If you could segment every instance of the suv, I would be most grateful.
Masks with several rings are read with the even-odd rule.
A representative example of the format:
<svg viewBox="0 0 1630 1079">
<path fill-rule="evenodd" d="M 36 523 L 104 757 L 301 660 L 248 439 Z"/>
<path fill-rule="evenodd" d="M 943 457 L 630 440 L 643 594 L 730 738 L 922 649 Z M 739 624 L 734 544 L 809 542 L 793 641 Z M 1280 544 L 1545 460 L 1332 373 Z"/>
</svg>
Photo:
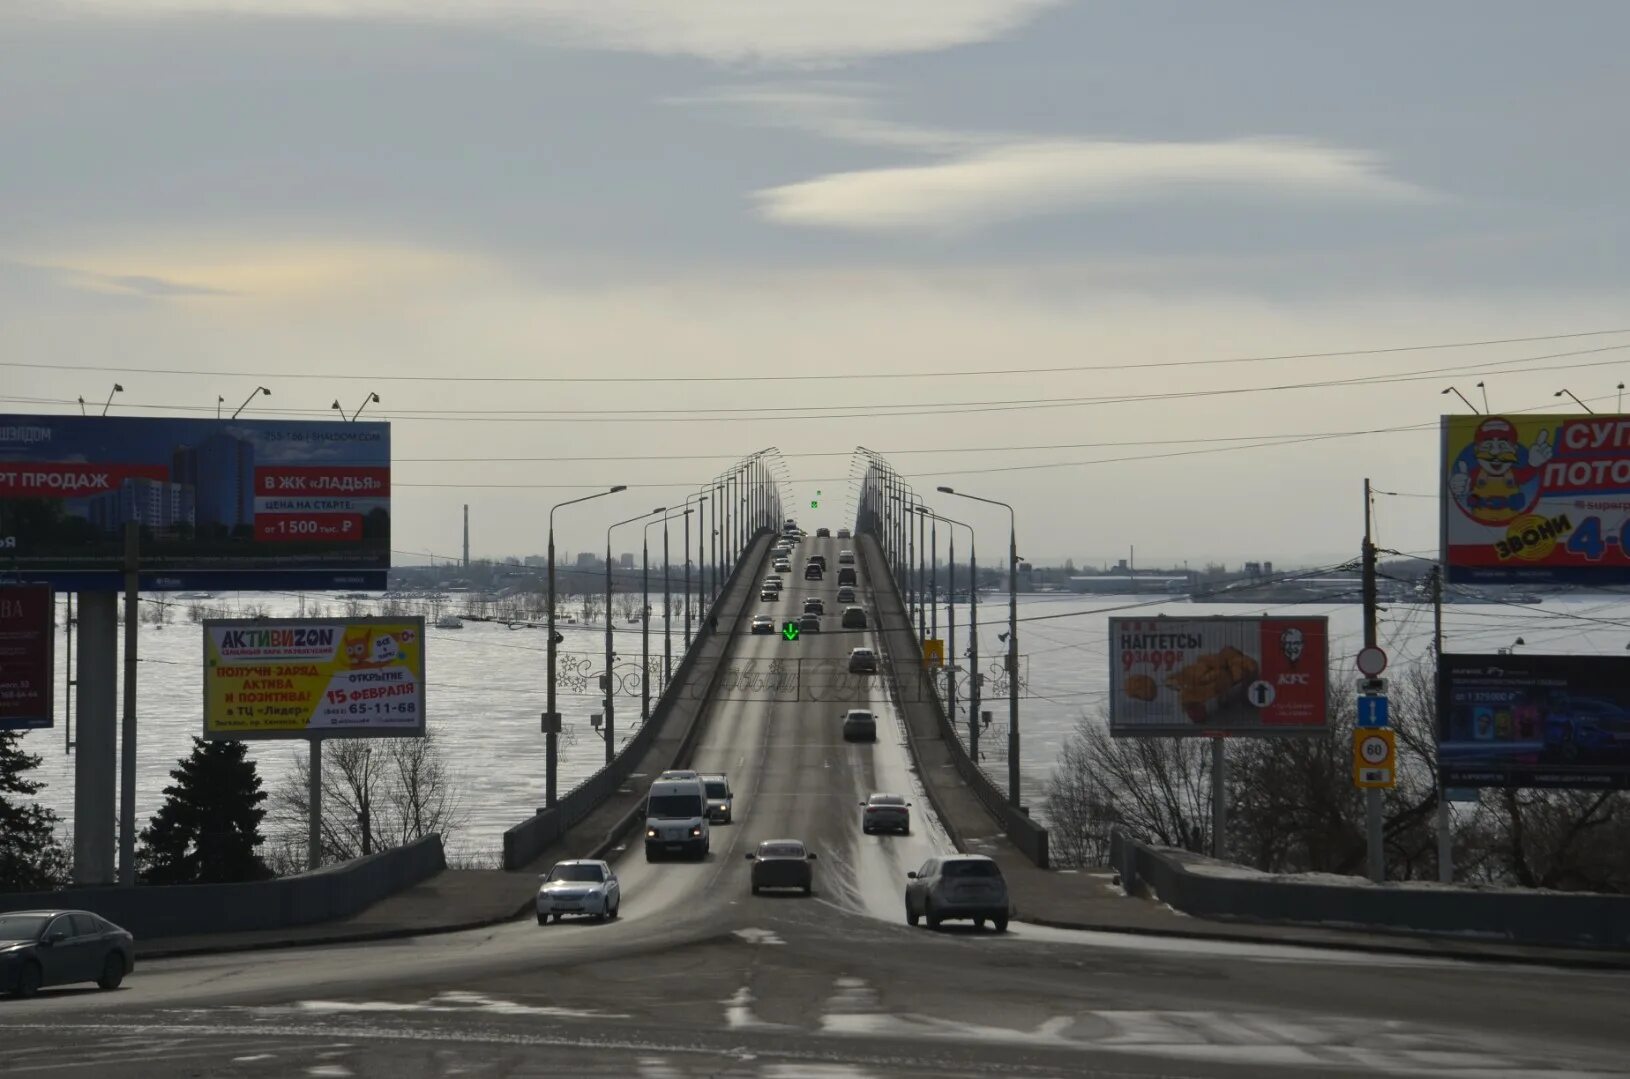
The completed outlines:
<svg viewBox="0 0 1630 1079">
<path fill-rule="evenodd" d="M 824 571 L 827 567 L 827 558 L 823 555 L 810 555 L 808 559 L 810 563 L 818 564 Z"/>
<path fill-rule="evenodd" d="M 825 527 L 818 527 L 816 533 L 816 538 L 830 538 L 830 530 Z"/>
<path fill-rule="evenodd" d="M 865 609 L 859 606 L 849 606 L 843 611 L 841 624 L 843 628 L 867 628 L 867 619 Z"/>
<path fill-rule="evenodd" d="M 821 620 L 819 614 L 809 613 L 805 613 L 798 619 L 798 629 L 804 633 L 812 633 L 821 631 Z"/>
<path fill-rule="evenodd" d="M 838 557 L 838 561 L 840 565 L 850 564 L 851 566 L 855 561 L 855 556 L 853 550 L 844 549 L 839 552 Z"/>
<path fill-rule="evenodd" d="M 857 586 L 856 571 L 854 567 L 850 566 L 844 566 L 839 569 L 838 574 L 838 584 L 841 586 L 848 586 L 853 587 Z"/>
<path fill-rule="evenodd" d="M 906 921 L 914 927 L 922 917 L 932 930 L 948 919 L 971 919 L 977 927 L 982 927 L 988 918 L 998 932 L 1006 931 L 1011 911 L 1007 887 L 998 864 L 985 855 L 958 855 L 931 858 L 918 870 L 907 874 L 909 880 L 905 892 Z"/>
<path fill-rule="evenodd" d="M 807 597 L 804 602 L 803 607 L 803 613 L 811 613 L 820 615 L 825 613 L 824 605 L 824 601 L 817 597 Z"/>
<path fill-rule="evenodd" d="M 854 587 L 849 585 L 843 585 L 838 588 L 836 596 L 836 601 L 840 603 L 854 603 L 856 599 L 856 595 Z"/>
<path fill-rule="evenodd" d="M 848 528 L 840 528 L 837 533 L 837 539 L 851 539 L 851 533 Z"/>
<path fill-rule="evenodd" d="M 733 794 L 726 775 L 722 773 L 705 774 L 700 777 L 705 787 L 707 812 L 710 823 L 733 824 Z"/>
<path fill-rule="evenodd" d="M 864 647 L 858 647 L 851 651 L 848 662 L 848 673 L 878 673 L 878 662 L 876 653 L 870 648 Z"/>
<path fill-rule="evenodd" d="M 818 581 L 824 579 L 824 570 L 820 563 L 812 560 L 806 564 L 804 575 L 804 579 Z"/>
<path fill-rule="evenodd" d="M 851 709 L 844 716 L 842 731 L 844 741 L 876 741 L 876 717 L 870 710 Z"/>
</svg>

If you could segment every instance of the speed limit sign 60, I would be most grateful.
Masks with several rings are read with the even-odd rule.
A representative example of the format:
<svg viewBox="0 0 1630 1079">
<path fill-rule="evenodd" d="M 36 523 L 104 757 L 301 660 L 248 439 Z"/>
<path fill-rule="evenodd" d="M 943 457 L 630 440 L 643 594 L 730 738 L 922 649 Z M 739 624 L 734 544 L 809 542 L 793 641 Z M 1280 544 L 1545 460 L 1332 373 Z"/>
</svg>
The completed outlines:
<svg viewBox="0 0 1630 1079">
<path fill-rule="evenodd" d="M 1395 734 L 1391 729 L 1362 728 L 1354 730 L 1353 757 L 1355 787 L 1362 789 L 1389 789 L 1395 786 L 1396 771 L 1395 764 Z"/>
</svg>

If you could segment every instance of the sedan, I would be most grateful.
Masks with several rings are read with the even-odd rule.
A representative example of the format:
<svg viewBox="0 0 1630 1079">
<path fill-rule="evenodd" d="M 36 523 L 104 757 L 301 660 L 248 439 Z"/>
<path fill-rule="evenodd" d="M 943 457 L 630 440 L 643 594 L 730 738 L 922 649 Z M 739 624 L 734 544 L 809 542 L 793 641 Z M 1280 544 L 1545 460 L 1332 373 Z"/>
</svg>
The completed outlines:
<svg viewBox="0 0 1630 1079">
<path fill-rule="evenodd" d="M 876 719 L 874 714 L 868 710 L 852 709 L 845 714 L 842 727 L 842 735 L 845 741 L 876 741 Z"/>
<path fill-rule="evenodd" d="M 849 606 L 842 612 L 842 628 L 867 628 L 867 619 L 865 609 L 859 606 Z"/>
<path fill-rule="evenodd" d="M 773 568 L 778 572 L 790 573 L 792 570 L 791 562 L 787 559 L 780 559 L 774 562 Z"/>
<path fill-rule="evenodd" d="M 32 997 L 41 987 L 93 981 L 106 990 L 115 990 L 134 967 L 134 947 L 132 934 L 93 913 L 75 910 L 45 910 L 0 913 L 0 985 L 18 997 Z"/>
<path fill-rule="evenodd" d="M 798 627 L 801 632 L 819 632 L 821 628 L 821 620 L 819 615 L 811 613 L 805 613 L 800 618 L 798 622 Z"/>
<path fill-rule="evenodd" d="M 807 851 L 802 841 L 791 839 L 779 839 L 761 842 L 755 853 L 747 853 L 745 859 L 754 863 L 751 874 L 751 894 L 758 895 L 765 888 L 799 888 L 806 896 L 812 893 L 812 863 L 817 855 Z"/>
<path fill-rule="evenodd" d="M 803 609 L 804 613 L 825 614 L 824 601 L 817 597 L 807 597 L 804 601 Z"/>
<path fill-rule="evenodd" d="M 751 625 L 751 633 L 756 634 L 773 634 L 775 631 L 774 621 L 769 615 L 758 615 L 753 618 Z"/>
<path fill-rule="evenodd" d="M 897 832 L 904 835 L 911 835 L 909 807 L 913 804 L 898 795 L 874 792 L 867 801 L 860 803 L 863 807 L 862 822 L 863 833 L 869 835 L 884 831 Z"/>
<path fill-rule="evenodd" d="M 551 915 L 559 922 L 566 913 L 592 915 L 597 921 L 617 917 L 620 905 L 620 888 L 618 879 L 607 862 L 595 860 L 569 860 L 556 863 L 549 873 L 540 877 L 541 883 L 535 900 L 538 925 L 546 925 Z"/>
<path fill-rule="evenodd" d="M 837 533 L 837 539 L 847 539 L 851 538 L 851 531 L 847 528 L 840 528 Z"/>
<path fill-rule="evenodd" d="M 837 603 L 853 604 L 856 599 L 856 594 L 853 586 L 843 585 L 837 590 L 836 599 Z"/>
<path fill-rule="evenodd" d="M 761 601 L 772 602 L 779 600 L 780 590 L 775 588 L 765 587 L 761 592 Z"/>
<path fill-rule="evenodd" d="M 830 530 L 825 527 L 817 528 L 816 535 L 817 538 L 830 538 Z"/>
<path fill-rule="evenodd" d="M 878 662 L 876 653 L 869 647 L 858 647 L 851 651 L 848 662 L 848 673 L 878 673 Z"/>
</svg>

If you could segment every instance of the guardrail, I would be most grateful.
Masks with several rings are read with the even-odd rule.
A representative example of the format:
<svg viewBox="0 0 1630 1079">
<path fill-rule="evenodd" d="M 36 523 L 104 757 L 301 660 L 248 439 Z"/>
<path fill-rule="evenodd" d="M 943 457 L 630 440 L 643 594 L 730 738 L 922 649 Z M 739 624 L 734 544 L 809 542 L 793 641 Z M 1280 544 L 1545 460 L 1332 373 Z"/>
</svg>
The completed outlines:
<svg viewBox="0 0 1630 1079">
<path fill-rule="evenodd" d="M 1196 864 L 1227 865 L 1195 853 L 1147 844 L 1117 827 L 1111 831 L 1111 860 L 1129 894 L 1152 894 L 1161 902 L 1190 915 L 1225 920 L 1367 929 L 1408 934 L 1447 934 L 1527 945 L 1618 949 L 1630 948 L 1630 897 L 1552 892 L 1395 885 L 1306 883 L 1246 875 L 1213 875 L 1188 868 Z"/>
<path fill-rule="evenodd" d="M 946 743 L 957 771 L 984 807 L 1001 826 L 1012 843 L 1036 866 L 1047 869 L 1049 862 L 1048 831 L 1022 811 L 1009 804 L 1006 792 L 999 788 L 969 755 L 948 714 L 936 684 L 919 676 L 921 702 L 933 709 L 940 736 Z M 905 608 L 892 574 L 886 571 L 873 572 L 870 566 L 870 544 L 862 544 L 859 557 L 867 562 L 867 579 L 875 594 L 885 592 L 894 611 L 904 614 Z M 888 632 L 902 632 L 911 645 L 907 662 L 921 664 L 922 644 L 910 619 L 902 617 L 903 629 L 891 625 Z M 890 650 L 885 658 L 897 700 L 906 701 L 908 687 L 901 679 L 897 656 Z M 908 738 L 915 759 L 918 751 L 907 723 Z"/>
<path fill-rule="evenodd" d="M 92 911 L 120 925 L 140 939 L 286 928 L 349 917 L 385 898 L 435 876 L 447 867 L 440 835 L 433 834 L 406 845 L 295 876 L 245 883 L 72 888 L 59 891 L 0 894 L 0 908 L 7 910 L 72 908 Z"/>
<path fill-rule="evenodd" d="M 702 629 L 685 652 L 665 690 L 654 702 L 650 716 L 609 763 L 559 798 L 555 807 L 540 807 L 534 816 L 508 829 L 503 836 L 503 867 L 507 870 L 523 869 L 611 796 L 617 793 L 675 714 L 689 725 L 679 753 L 685 759 L 694 740 L 696 724 L 721 669 L 724 650 L 719 651 L 710 670 L 698 671 L 702 656 L 720 631 Z M 737 602 L 741 575 L 748 566 L 755 572 L 766 552 L 770 531 L 764 530 L 756 535 L 720 590 L 716 608 Z M 749 607 L 741 602 L 731 626 L 721 628 L 727 642 Z M 597 849 L 609 846 L 628 824 L 622 821 Z M 700 693 L 693 688 L 700 677 Z"/>
</svg>

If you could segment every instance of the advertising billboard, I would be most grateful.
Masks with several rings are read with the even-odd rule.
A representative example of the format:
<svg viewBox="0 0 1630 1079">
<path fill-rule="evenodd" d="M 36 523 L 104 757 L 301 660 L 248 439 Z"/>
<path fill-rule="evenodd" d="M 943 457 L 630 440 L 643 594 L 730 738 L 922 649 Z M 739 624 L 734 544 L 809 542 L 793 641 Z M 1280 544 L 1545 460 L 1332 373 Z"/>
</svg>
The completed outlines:
<svg viewBox="0 0 1630 1079">
<path fill-rule="evenodd" d="M 203 624 L 204 658 L 204 738 L 233 740 L 343 737 L 418 736 L 425 732 L 424 624 L 422 616 L 275 620 L 255 619 L 206 620 Z"/>
<path fill-rule="evenodd" d="M 1535 787 L 1609 789 L 1630 788 L 1630 657 L 1488 654 L 1444 654 L 1440 661 L 1437 741 L 1440 782 L 1446 787 Z"/>
<path fill-rule="evenodd" d="M 1603 585 L 1630 582 L 1630 417 L 1598 414 L 1503 416 L 1475 415 L 1444 416 L 1441 422 L 1443 444 L 1441 488 L 1443 557 L 1448 581 L 1475 584 L 1564 583 Z"/>
<path fill-rule="evenodd" d="M 0 730 L 26 730 L 53 727 L 54 593 L 48 585 L 0 585 Z"/>
<path fill-rule="evenodd" d="M 134 520 L 140 527 L 140 587 L 145 590 L 213 589 L 218 590 L 384 588 L 390 563 L 390 424 L 304 421 L 0 415 L 0 556 L 9 570 L 65 590 L 115 590 L 122 587 L 124 526 Z"/>
<path fill-rule="evenodd" d="M 1266 735 L 1324 732 L 1328 719 L 1328 623 L 1325 617 L 1223 617 L 1201 618 L 1111 618 L 1109 625 L 1110 665 L 1110 732 L 1113 736 Z"/>
</svg>

